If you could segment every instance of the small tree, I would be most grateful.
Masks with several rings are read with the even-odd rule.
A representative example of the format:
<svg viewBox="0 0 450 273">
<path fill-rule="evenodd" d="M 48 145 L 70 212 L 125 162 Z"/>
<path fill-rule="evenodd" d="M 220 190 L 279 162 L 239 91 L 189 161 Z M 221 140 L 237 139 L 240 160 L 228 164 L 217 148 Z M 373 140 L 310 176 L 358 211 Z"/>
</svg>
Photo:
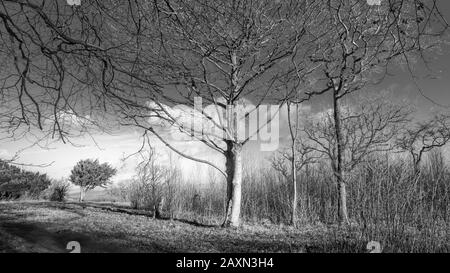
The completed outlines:
<svg viewBox="0 0 450 273">
<path fill-rule="evenodd" d="M 164 190 L 169 174 L 169 169 L 159 163 L 160 159 L 157 154 L 154 148 L 150 146 L 149 150 L 142 154 L 142 160 L 136 168 L 137 174 L 134 180 L 139 191 L 138 193 L 138 199 L 143 199 L 144 206 L 149 206 L 153 211 L 153 218 L 161 218 L 161 213 L 164 200 Z"/>
<path fill-rule="evenodd" d="M 58 180 L 54 180 L 51 185 L 49 189 L 48 196 L 47 198 L 51 201 L 57 202 L 61 202 L 65 201 L 67 195 L 70 187 L 70 183 L 66 180 L 64 179 L 60 179 Z"/>
<path fill-rule="evenodd" d="M 318 121 L 310 122 L 305 128 L 305 132 L 315 151 L 325 156 L 330 160 L 332 172 L 338 188 L 338 193 L 339 197 L 338 208 L 339 219 L 341 224 L 349 224 L 349 219 L 347 209 L 347 194 L 346 187 L 347 183 L 345 176 L 353 170 L 356 166 L 364 161 L 370 155 L 380 152 L 384 152 L 392 150 L 394 145 L 392 145 L 399 130 L 401 130 L 409 119 L 410 110 L 405 105 L 398 105 L 383 98 L 383 96 L 375 96 L 374 98 L 364 99 L 359 99 L 361 105 L 354 105 L 350 106 L 350 102 L 345 105 L 340 105 L 340 119 L 335 118 L 335 109 L 333 108 L 320 117 Z M 340 121 L 339 135 L 336 132 L 335 121 Z"/>
<path fill-rule="evenodd" d="M 419 166 L 423 158 L 423 154 L 437 148 L 445 146 L 450 140 L 450 116 L 446 114 L 439 114 L 430 119 L 423 122 L 418 122 L 402 131 L 396 142 L 398 148 L 402 151 L 409 153 L 411 157 L 413 165 L 414 175 L 419 175 Z"/>
<path fill-rule="evenodd" d="M 314 149 L 305 143 L 300 134 L 300 120 L 301 110 L 299 110 L 300 105 L 289 101 L 286 103 L 287 107 L 287 117 L 290 140 L 289 147 L 278 152 L 271 160 L 273 168 L 280 173 L 281 173 L 286 180 L 291 182 L 292 190 L 292 194 L 291 201 L 292 205 L 291 216 L 291 224 L 296 227 L 297 221 L 298 191 L 297 188 L 297 175 L 304 167 L 317 161 L 321 154 L 316 153 Z M 295 109 L 291 109 L 293 105 Z"/>
<path fill-rule="evenodd" d="M 72 183 L 80 187 L 80 202 L 83 202 L 84 196 L 86 192 L 93 189 L 97 187 L 104 187 L 110 183 L 110 178 L 116 174 L 117 170 L 112 167 L 107 163 L 100 164 L 98 160 L 87 159 L 79 161 L 72 170 L 69 179 Z"/>
</svg>

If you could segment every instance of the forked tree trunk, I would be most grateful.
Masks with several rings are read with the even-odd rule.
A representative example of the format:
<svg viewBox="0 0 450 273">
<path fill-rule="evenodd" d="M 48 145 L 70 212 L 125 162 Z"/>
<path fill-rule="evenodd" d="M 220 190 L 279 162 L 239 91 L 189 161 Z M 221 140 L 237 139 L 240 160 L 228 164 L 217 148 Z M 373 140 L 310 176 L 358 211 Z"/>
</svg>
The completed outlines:
<svg viewBox="0 0 450 273">
<path fill-rule="evenodd" d="M 419 155 L 415 155 L 412 153 L 411 153 L 413 160 L 413 178 L 417 178 L 420 174 L 420 165 L 421 157 Z"/>
<path fill-rule="evenodd" d="M 225 153 L 226 161 L 227 189 L 227 198 L 224 223 L 223 221 L 223 226 L 228 227 L 226 226 L 238 227 L 240 223 L 240 216 L 242 192 L 241 193 L 242 177 L 242 160 L 241 156 L 242 150 L 242 145 L 232 140 L 226 140 L 227 148 Z M 238 92 L 239 88 L 239 65 L 240 67 L 236 50 L 231 53 L 232 71 L 232 90 Z M 235 110 L 235 103 L 228 105 L 227 112 L 227 118 L 228 126 L 236 135 L 238 127 L 237 124 L 238 122 Z"/>
<path fill-rule="evenodd" d="M 225 219 L 223 223 L 223 227 L 238 227 L 240 223 L 241 200 L 242 198 L 242 159 L 241 155 L 242 151 L 242 145 L 231 141 L 227 141 L 227 150 L 225 155 L 226 159 L 227 188 L 227 198 L 225 215 Z"/>
</svg>

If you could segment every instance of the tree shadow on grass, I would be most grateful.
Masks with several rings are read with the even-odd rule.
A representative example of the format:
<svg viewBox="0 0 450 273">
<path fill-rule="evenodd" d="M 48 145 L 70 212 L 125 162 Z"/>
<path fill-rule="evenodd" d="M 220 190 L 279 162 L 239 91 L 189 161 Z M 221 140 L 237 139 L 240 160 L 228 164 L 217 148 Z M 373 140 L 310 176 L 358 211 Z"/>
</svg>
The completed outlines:
<svg viewBox="0 0 450 273">
<path fill-rule="evenodd" d="M 154 214 L 150 211 L 134 209 L 128 208 L 124 206 L 120 206 L 113 204 L 107 204 L 88 202 L 79 203 L 73 202 L 60 203 L 64 207 L 64 204 L 69 204 L 69 205 L 82 207 L 83 209 L 88 208 L 94 208 L 104 210 L 109 212 L 122 213 L 129 215 L 136 216 L 144 216 L 150 218 L 154 218 Z M 214 227 L 218 227 L 218 225 L 205 224 L 194 220 L 183 219 L 179 218 L 159 217 L 158 220 L 169 221 L 175 221 L 191 225 L 198 227 L 204 227 L 209 228 Z M 66 205 L 65 209 L 67 209 Z"/>
<path fill-rule="evenodd" d="M 49 230 L 44 224 L 34 223 L 13 222 L 0 218 L 0 229 L 2 234 L 7 236 L 0 236 L 0 252 L 16 252 L 55 253 L 70 253 L 72 249 L 66 249 L 68 242 L 75 241 L 80 244 L 82 253 L 130 253 L 139 252 L 139 250 L 130 245 L 123 243 L 128 240 L 123 234 L 117 233 L 110 233 L 106 234 L 97 232 L 78 232 L 65 229 L 54 232 Z M 141 247 L 145 248 L 145 252 L 158 253 L 174 251 L 169 249 L 161 244 L 153 243 L 148 243 Z"/>
</svg>

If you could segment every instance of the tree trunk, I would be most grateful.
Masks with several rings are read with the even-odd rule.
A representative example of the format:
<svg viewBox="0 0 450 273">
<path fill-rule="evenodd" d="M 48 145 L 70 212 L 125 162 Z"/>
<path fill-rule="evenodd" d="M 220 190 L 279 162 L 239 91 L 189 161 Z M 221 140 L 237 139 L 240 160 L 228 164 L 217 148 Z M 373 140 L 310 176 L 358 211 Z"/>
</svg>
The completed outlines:
<svg viewBox="0 0 450 273">
<path fill-rule="evenodd" d="M 413 162 L 413 179 L 418 177 L 420 174 L 420 165 L 421 157 L 417 156 L 415 156 L 412 152 Z"/>
<path fill-rule="evenodd" d="M 80 195 L 79 202 L 83 202 L 84 200 L 85 195 L 86 191 L 87 190 L 83 187 L 80 187 Z"/>
<path fill-rule="evenodd" d="M 160 198 L 158 198 L 157 201 L 154 206 L 154 218 L 159 219 L 163 218 L 162 217 L 162 211 L 164 204 L 164 198 L 162 197 Z"/>
<path fill-rule="evenodd" d="M 346 184 L 344 181 L 340 181 L 342 182 L 339 182 L 339 216 L 340 224 L 343 225 L 347 225 L 349 224 L 349 220 L 347 206 L 347 199 Z"/>
<path fill-rule="evenodd" d="M 241 154 L 243 145 L 238 143 L 238 124 L 237 115 L 234 102 L 230 102 L 227 108 L 227 125 L 234 135 L 234 140 L 226 139 L 227 149 L 225 153 L 226 161 L 227 189 L 227 199 L 225 220 L 222 226 L 229 227 L 227 226 L 238 227 L 240 223 L 241 196 L 242 172 L 242 161 Z M 233 92 L 238 92 L 239 88 L 239 64 L 236 50 L 231 52 L 232 72 L 232 88 Z"/>
<path fill-rule="evenodd" d="M 241 144 L 236 143 L 232 141 L 227 141 L 227 150 L 225 155 L 226 159 L 227 188 L 227 199 L 225 217 L 223 224 L 224 227 L 238 227 L 240 223 L 240 217 L 241 203 L 242 193 L 241 189 L 242 183 L 242 160 L 241 156 L 242 148 Z"/>
<path fill-rule="evenodd" d="M 298 204 L 297 195 L 297 171 L 295 161 L 296 163 L 296 143 L 298 135 L 298 104 L 296 104 L 295 115 L 295 125 L 293 125 L 291 118 L 291 105 L 289 101 L 287 104 L 287 110 L 289 130 L 291 138 L 291 150 L 292 156 L 291 160 L 292 192 L 292 201 L 291 222 L 292 226 L 296 227 L 297 221 L 297 208 Z"/>
<path fill-rule="evenodd" d="M 343 225 L 349 224 L 349 221 L 347 209 L 347 198 L 346 185 L 343 176 L 343 148 L 341 128 L 340 112 L 340 108 L 338 100 L 338 94 L 336 90 L 333 94 L 333 115 L 335 128 L 336 144 L 336 161 L 334 173 L 338 187 L 338 216 L 340 224 Z"/>
<path fill-rule="evenodd" d="M 293 144 L 292 147 L 292 156 L 291 165 L 292 171 L 291 169 L 292 177 L 292 186 L 293 190 L 292 207 L 291 224 L 295 227 L 296 227 L 297 221 L 297 202 L 298 204 L 297 197 L 297 173 L 295 163 L 295 155 L 296 157 L 295 150 L 295 144 Z"/>
</svg>

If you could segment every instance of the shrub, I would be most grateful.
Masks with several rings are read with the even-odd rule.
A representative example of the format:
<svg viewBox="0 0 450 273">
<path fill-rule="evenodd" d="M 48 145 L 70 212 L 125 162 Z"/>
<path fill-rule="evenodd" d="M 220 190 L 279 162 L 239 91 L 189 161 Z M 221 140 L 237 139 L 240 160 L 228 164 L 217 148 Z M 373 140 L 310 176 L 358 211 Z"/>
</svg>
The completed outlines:
<svg viewBox="0 0 450 273">
<path fill-rule="evenodd" d="M 61 180 L 57 180 L 53 181 L 50 187 L 48 193 L 49 191 L 48 199 L 51 201 L 57 202 L 61 202 L 65 201 L 70 185 L 66 180 L 60 179 Z"/>
<path fill-rule="evenodd" d="M 128 194 L 129 196 L 129 183 L 131 183 L 131 181 L 123 181 L 121 182 L 120 182 L 115 185 L 111 185 L 107 190 L 108 194 L 116 201 L 122 202 L 126 202 L 129 201 Z"/>
</svg>

